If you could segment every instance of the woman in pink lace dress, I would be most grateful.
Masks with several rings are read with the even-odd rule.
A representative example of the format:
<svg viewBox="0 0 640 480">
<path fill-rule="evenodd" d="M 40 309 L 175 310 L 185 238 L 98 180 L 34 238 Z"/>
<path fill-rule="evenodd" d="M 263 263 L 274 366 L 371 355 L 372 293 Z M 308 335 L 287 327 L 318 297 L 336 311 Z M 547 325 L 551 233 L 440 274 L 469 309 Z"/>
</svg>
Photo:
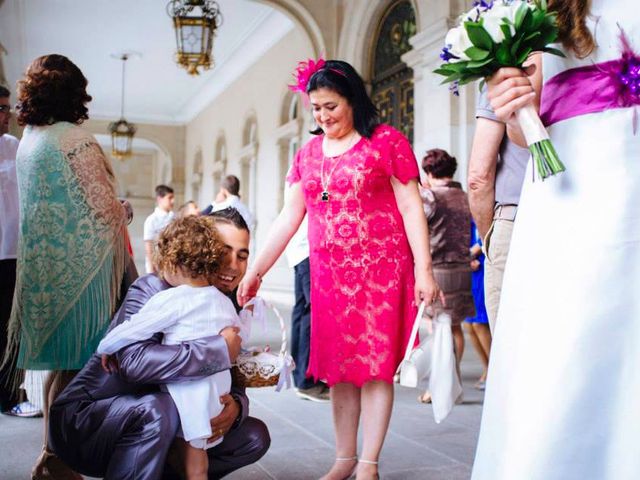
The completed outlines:
<svg viewBox="0 0 640 480">
<path fill-rule="evenodd" d="M 298 152 L 288 177 L 291 187 L 285 206 L 272 227 L 264 247 L 240 287 L 238 294 L 241 304 L 255 295 L 263 277 L 279 256 L 307 212 L 309 223 L 312 316 L 310 361 L 307 374 L 330 385 L 336 438 L 336 461 L 324 480 L 346 479 L 357 467 L 357 479 L 378 478 L 377 462 L 389 422 L 393 400 L 393 377 L 404 351 L 416 313 L 416 303 L 423 300 L 431 304 L 438 290 L 432 275 L 427 226 L 418 189 L 418 166 L 407 138 L 391 127 L 378 124 L 376 109 L 367 95 L 361 77 L 344 61 L 321 61 L 302 65 L 298 70 L 298 88 L 309 95 L 317 128 L 315 137 Z M 356 454 L 358 425 L 361 416 L 363 433 L 363 449 L 359 461 Z"/>
</svg>

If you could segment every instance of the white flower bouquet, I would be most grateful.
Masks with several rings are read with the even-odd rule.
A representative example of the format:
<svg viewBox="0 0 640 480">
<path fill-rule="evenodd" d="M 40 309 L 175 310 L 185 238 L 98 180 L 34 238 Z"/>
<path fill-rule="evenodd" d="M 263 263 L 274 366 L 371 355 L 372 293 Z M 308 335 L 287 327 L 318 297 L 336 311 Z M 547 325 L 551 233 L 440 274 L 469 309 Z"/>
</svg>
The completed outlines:
<svg viewBox="0 0 640 480">
<path fill-rule="evenodd" d="M 445 45 L 440 56 L 444 63 L 433 72 L 447 77 L 441 83 L 452 83 L 451 91 L 457 95 L 457 87 L 479 79 L 485 79 L 503 67 L 514 67 L 521 68 L 532 52 L 546 52 L 562 56 L 562 52 L 548 46 L 557 40 L 558 32 L 555 14 L 547 10 L 546 0 L 536 0 L 532 2 L 525 0 L 483 0 L 474 2 L 472 10 L 461 16 L 459 25 L 448 32 L 445 41 Z M 534 161 L 539 177 L 543 179 L 565 170 L 534 107 L 529 105 L 518 110 L 516 114 Z"/>
</svg>

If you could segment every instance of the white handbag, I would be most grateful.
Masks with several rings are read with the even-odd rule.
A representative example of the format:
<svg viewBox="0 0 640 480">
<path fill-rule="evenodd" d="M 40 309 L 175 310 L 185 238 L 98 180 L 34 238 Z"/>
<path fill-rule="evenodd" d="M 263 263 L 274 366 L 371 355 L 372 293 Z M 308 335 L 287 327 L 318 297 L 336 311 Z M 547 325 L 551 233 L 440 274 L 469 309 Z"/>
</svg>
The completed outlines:
<svg viewBox="0 0 640 480">
<path fill-rule="evenodd" d="M 426 305 L 424 302 L 421 302 L 412 330 L 405 354 L 404 358 L 398 368 L 400 385 L 413 388 L 417 388 L 420 382 L 430 375 L 433 337 L 431 334 L 417 346 L 413 348 L 419 329 Z"/>
<path fill-rule="evenodd" d="M 462 387 L 458 378 L 451 326 L 453 321 L 448 313 L 439 313 L 432 323 L 434 324 L 432 339 L 431 370 L 429 380 L 429 389 L 435 422 L 440 423 L 448 416 L 462 392 Z"/>
</svg>

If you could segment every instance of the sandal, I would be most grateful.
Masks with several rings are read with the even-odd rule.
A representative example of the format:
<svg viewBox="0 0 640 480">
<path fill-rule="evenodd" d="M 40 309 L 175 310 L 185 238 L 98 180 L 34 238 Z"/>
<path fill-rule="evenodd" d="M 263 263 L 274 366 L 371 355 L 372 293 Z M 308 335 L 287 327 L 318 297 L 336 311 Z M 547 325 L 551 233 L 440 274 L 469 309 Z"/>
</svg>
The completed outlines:
<svg viewBox="0 0 640 480">
<path fill-rule="evenodd" d="M 378 461 L 374 461 L 362 459 L 358 459 L 358 463 L 361 463 L 369 465 L 375 465 L 377 466 L 379 462 Z M 380 480 L 380 476 L 379 473 L 376 473 L 374 478 L 376 479 L 374 480 Z"/>
<path fill-rule="evenodd" d="M 419 403 L 428 404 L 432 403 L 432 398 L 430 392 L 427 391 L 420 395 L 419 395 L 417 399 Z"/>
<path fill-rule="evenodd" d="M 335 460 L 337 462 L 346 462 L 351 461 L 356 462 L 350 472 L 345 476 L 343 480 L 348 480 L 354 477 L 354 473 L 356 469 L 358 460 L 358 456 L 353 456 L 349 457 L 336 457 Z"/>
</svg>

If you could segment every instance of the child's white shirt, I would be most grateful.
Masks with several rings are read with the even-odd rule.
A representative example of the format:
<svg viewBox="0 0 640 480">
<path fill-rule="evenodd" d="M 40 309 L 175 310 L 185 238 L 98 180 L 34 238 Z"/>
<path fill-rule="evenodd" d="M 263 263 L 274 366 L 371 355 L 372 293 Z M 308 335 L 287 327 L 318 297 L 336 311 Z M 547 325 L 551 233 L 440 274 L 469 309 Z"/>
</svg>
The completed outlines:
<svg viewBox="0 0 640 480">
<path fill-rule="evenodd" d="M 148 339 L 160 331 L 164 334 L 163 344 L 178 344 L 182 342 L 219 334 L 222 329 L 229 326 L 236 326 L 240 328 L 240 336 L 246 341 L 250 332 L 251 313 L 245 310 L 238 315 L 230 299 L 213 286 L 197 287 L 183 285 L 157 293 L 128 321 L 117 326 L 106 335 L 100 343 L 97 350 L 97 354 L 112 354 L 124 347 L 136 342 Z M 209 448 L 218 444 L 222 439 L 207 445 L 206 441 L 212 434 L 209 420 L 221 413 L 222 407 L 219 401 L 220 396 L 230 392 L 231 376 L 228 369 L 199 380 L 166 384 L 166 387 L 175 403 L 180 417 L 183 437 L 197 448 Z"/>
</svg>

